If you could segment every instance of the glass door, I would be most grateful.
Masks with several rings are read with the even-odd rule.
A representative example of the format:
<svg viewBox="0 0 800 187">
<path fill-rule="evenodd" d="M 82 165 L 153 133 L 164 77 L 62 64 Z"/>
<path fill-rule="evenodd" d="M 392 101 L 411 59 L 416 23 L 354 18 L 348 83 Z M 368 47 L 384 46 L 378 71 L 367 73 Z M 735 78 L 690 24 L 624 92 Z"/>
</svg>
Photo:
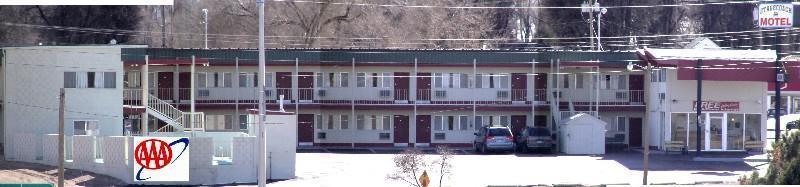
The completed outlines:
<svg viewBox="0 0 800 187">
<path fill-rule="evenodd" d="M 725 131 L 724 127 L 725 119 L 723 113 L 709 113 L 705 131 L 706 131 L 706 150 L 723 150 L 723 146 L 724 144 L 723 139 Z"/>
</svg>

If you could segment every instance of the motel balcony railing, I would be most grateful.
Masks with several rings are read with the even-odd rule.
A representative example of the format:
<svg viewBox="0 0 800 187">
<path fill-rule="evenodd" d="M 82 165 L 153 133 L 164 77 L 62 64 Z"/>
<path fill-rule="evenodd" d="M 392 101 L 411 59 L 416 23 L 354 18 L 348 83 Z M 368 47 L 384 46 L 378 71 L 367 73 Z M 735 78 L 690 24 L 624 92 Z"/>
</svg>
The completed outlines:
<svg viewBox="0 0 800 187">
<path fill-rule="evenodd" d="M 599 93 L 591 89 L 561 89 L 557 91 L 553 89 L 539 89 L 457 88 L 413 89 L 415 90 L 401 89 L 364 87 L 348 88 L 336 87 L 310 88 L 273 88 L 264 90 L 265 100 L 269 103 L 277 103 L 279 95 L 283 95 L 284 103 L 291 104 L 295 103 L 304 104 L 364 104 L 368 105 L 407 104 L 471 104 L 486 105 L 545 105 L 550 104 L 548 92 L 555 95 L 560 103 L 572 101 L 575 106 L 615 106 L 644 105 L 645 95 L 643 90 L 600 90 Z M 254 87 L 230 88 L 195 88 L 195 102 L 199 104 L 252 104 L 258 102 L 259 89 Z M 148 91 L 153 95 L 166 102 L 174 104 L 190 104 L 191 95 L 190 88 L 155 88 Z M 141 105 L 141 88 L 125 88 L 123 92 L 125 105 Z"/>
</svg>

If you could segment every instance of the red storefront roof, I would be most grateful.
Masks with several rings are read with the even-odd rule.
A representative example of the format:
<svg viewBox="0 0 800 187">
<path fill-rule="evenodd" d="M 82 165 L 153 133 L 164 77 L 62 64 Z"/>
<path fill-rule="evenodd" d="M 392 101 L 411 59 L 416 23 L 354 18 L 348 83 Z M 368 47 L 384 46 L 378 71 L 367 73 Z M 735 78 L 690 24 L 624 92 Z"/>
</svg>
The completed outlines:
<svg viewBox="0 0 800 187">
<path fill-rule="evenodd" d="M 648 63 L 656 67 L 673 68 L 677 69 L 678 80 L 696 80 L 696 73 L 695 68 L 700 59 L 702 61 L 701 68 L 703 72 L 703 80 L 722 81 L 754 81 L 771 82 L 775 81 L 775 75 L 774 62 L 776 58 L 776 54 L 774 50 L 737 50 L 715 49 L 645 49 L 638 51 L 640 59 L 645 63 Z M 796 74 L 798 68 L 788 69 L 790 74 Z M 794 76 L 789 78 L 800 82 L 800 77 Z"/>
</svg>

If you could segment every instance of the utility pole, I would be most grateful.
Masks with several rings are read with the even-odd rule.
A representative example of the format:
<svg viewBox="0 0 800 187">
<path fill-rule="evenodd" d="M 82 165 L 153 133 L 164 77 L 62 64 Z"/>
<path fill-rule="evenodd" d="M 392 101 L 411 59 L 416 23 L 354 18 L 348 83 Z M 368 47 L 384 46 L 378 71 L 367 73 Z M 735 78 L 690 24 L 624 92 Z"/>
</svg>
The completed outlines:
<svg viewBox="0 0 800 187">
<path fill-rule="evenodd" d="M 165 5 L 162 5 L 160 6 L 161 10 L 161 16 L 162 20 L 161 21 L 161 32 L 162 36 L 161 41 L 162 39 L 161 44 L 162 44 L 161 47 L 166 47 L 166 31 L 165 27 L 166 27 L 165 9 Z"/>
<path fill-rule="evenodd" d="M 202 9 L 203 15 L 204 22 L 203 20 L 204 26 L 204 33 L 205 49 L 208 49 L 208 9 Z"/>
<path fill-rule="evenodd" d="M 781 138 L 780 134 L 781 128 L 781 120 L 782 112 L 781 85 L 785 78 L 784 73 L 783 75 L 780 53 L 781 49 L 779 45 L 780 39 L 779 40 L 780 33 L 776 30 L 774 38 L 774 44 L 776 52 L 775 68 L 776 72 L 776 79 L 774 83 L 775 93 L 776 98 L 775 111 L 775 141 L 777 141 Z"/>
<path fill-rule="evenodd" d="M 697 83 L 696 101 L 695 105 L 696 109 L 696 157 L 701 157 L 701 137 L 702 117 L 702 79 L 703 81 L 702 67 L 701 67 L 703 63 L 702 59 L 698 59 L 695 68 Z"/>
<path fill-rule="evenodd" d="M 59 152 L 58 157 L 59 162 L 58 173 L 58 183 L 59 187 L 64 187 L 65 185 L 64 169 L 65 155 L 65 129 L 64 125 L 65 121 L 65 89 L 61 87 L 59 94 L 59 137 L 58 135 L 59 141 L 58 148 Z"/>
<path fill-rule="evenodd" d="M 259 79 L 258 83 L 259 91 L 258 117 L 256 121 L 258 145 L 258 185 L 260 187 L 266 187 L 267 176 L 266 159 L 266 142 L 264 121 L 265 119 L 265 84 L 266 80 L 265 55 L 264 47 L 265 43 L 264 39 L 265 27 L 264 23 L 265 19 L 264 12 L 264 0 L 256 0 L 258 12 L 258 27 L 259 31 L 258 40 L 258 63 L 259 67 L 258 72 Z"/>
</svg>

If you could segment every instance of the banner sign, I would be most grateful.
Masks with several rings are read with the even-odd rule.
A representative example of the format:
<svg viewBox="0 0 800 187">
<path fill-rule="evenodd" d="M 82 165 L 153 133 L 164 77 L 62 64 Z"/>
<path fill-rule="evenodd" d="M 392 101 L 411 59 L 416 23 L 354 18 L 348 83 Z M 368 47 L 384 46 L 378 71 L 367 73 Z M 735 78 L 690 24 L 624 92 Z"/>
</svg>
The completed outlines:
<svg viewBox="0 0 800 187">
<path fill-rule="evenodd" d="M 738 102 L 728 102 L 706 101 L 702 101 L 701 104 L 701 109 L 704 111 L 739 111 L 740 109 L 740 103 Z M 692 111 L 697 111 L 697 101 L 693 101 L 692 106 Z"/>
<path fill-rule="evenodd" d="M 760 28 L 788 28 L 792 27 L 793 23 L 793 5 L 790 3 L 782 4 L 778 4 L 770 3 L 768 4 L 760 4 L 758 10 L 758 18 L 757 23 Z"/>
<path fill-rule="evenodd" d="M 185 137 L 134 137 L 134 168 L 133 172 L 134 182 L 147 182 L 151 181 L 158 182 L 184 182 L 189 181 L 189 154 L 190 152 L 189 139 Z"/>
</svg>

